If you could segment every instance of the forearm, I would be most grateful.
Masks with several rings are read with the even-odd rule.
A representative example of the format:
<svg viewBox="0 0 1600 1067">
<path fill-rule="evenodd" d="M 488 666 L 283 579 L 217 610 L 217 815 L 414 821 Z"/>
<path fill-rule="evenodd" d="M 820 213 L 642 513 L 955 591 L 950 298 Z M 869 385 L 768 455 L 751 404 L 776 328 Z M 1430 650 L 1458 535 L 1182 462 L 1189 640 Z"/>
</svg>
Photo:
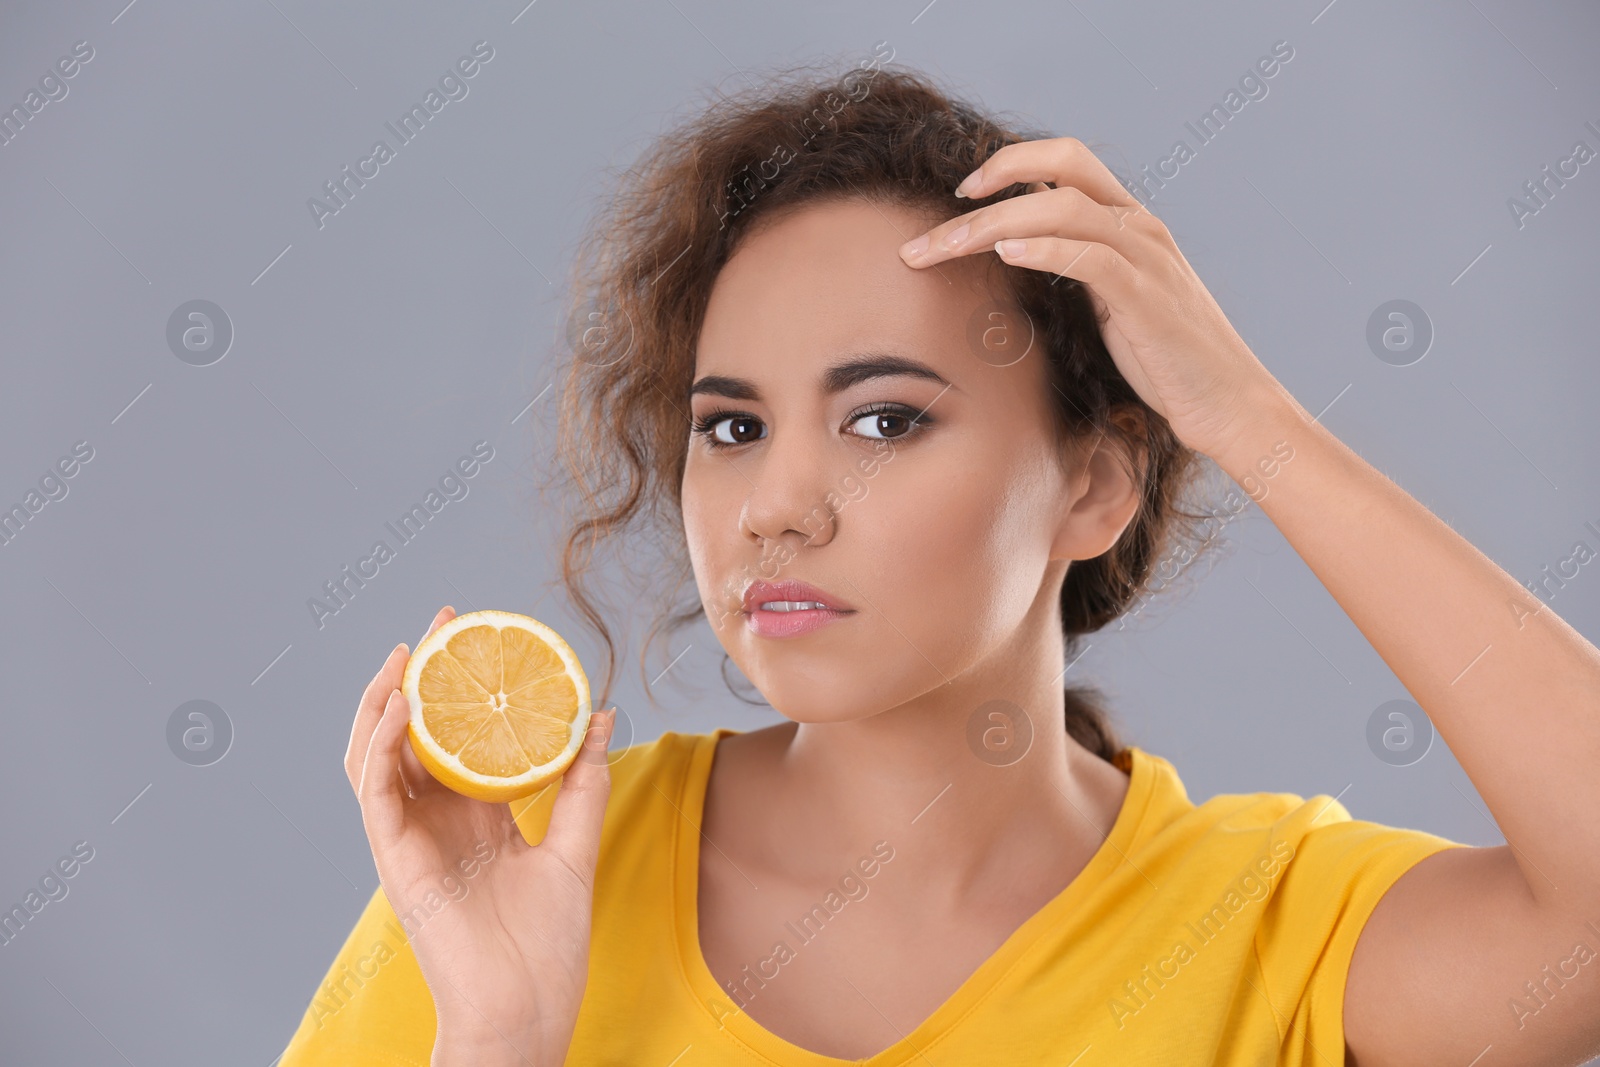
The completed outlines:
<svg viewBox="0 0 1600 1067">
<path fill-rule="evenodd" d="M 1258 503 L 1429 716 L 1485 801 L 1510 845 L 1538 903 L 1570 910 L 1600 900 L 1600 774 L 1600 652 L 1519 583 L 1319 424 L 1284 390 L 1272 388 L 1256 419 L 1213 459 L 1239 482 L 1251 476 L 1266 488 Z M 1281 441 L 1293 448 L 1293 458 L 1266 481 L 1257 465 Z"/>
</svg>

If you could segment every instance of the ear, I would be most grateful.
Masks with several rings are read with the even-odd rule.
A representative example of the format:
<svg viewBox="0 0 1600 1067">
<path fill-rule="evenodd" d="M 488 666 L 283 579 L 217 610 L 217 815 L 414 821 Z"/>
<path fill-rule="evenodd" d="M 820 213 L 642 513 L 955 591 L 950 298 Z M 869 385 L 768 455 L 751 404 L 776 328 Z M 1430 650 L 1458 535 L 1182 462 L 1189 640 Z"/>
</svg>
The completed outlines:
<svg viewBox="0 0 1600 1067">
<path fill-rule="evenodd" d="M 1145 423 L 1142 414 L 1127 409 L 1112 416 L 1112 420 L 1127 436 L 1111 431 L 1071 442 L 1067 459 L 1068 476 L 1059 514 L 1060 518 L 1050 553 L 1050 559 L 1086 560 L 1108 552 L 1136 515 L 1143 495 L 1137 472 L 1142 468 L 1145 453 L 1140 444 L 1144 438 Z"/>
</svg>

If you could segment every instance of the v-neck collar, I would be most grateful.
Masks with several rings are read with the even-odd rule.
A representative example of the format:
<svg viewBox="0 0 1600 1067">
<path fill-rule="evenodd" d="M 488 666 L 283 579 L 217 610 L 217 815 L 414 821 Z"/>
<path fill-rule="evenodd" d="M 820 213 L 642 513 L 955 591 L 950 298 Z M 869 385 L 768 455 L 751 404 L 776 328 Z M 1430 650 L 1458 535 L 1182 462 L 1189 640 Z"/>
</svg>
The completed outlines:
<svg viewBox="0 0 1600 1067">
<path fill-rule="evenodd" d="M 705 799 L 717 742 L 738 730 L 720 728 L 694 738 L 677 800 L 680 818 L 675 820 L 672 848 L 672 908 L 679 972 L 703 1012 L 759 1058 L 784 1067 L 897 1067 L 919 1057 L 983 1001 L 1001 989 L 1016 965 L 1044 934 L 1072 915 L 1083 897 L 1101 883 L 1122 861 L 1136 835 L 1151 796 L 1156 771 L 1148 755 L 1131 745 L 1119 752 L 1115 763 L 1130 775 L 1129 787 L 1110 832 L 1084 867 L 1065 888 L 1022 923 L 935 1011 L 899 1040 L 866 1059 L 850 1060 L 824 1055 L 796 1045 L 768 1031 L 737 1006 L 711 973 L 700 948 L 698 922 L 698 874 Z"/>
</svg>

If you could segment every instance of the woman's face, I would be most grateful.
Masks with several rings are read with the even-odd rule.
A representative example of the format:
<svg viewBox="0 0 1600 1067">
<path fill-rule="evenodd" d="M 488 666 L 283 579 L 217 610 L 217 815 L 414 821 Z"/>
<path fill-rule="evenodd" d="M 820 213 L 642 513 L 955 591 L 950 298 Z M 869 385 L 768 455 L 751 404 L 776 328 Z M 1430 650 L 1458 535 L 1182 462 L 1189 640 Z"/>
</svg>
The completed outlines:
<svg viewBox="0 0 1600 1067">
<path fill-rule="evenodd" d="M 700 596 L 725 651 L 777 711 L 798 722 L 854 720 L 899 706 L 948 683 L 978 703 L 1004 686 L 1008 666 L 1037 667 L 1043 639 L 1060 652 L 1056 595 L 1068 559 L 1093 557 L 1108 548 L 1131 516 L 1135 495 L 1102 450 L 1086 468 L 1083 448 L 1058 459 L 1043 357 L 1027 326 L 985 285 L 983 252 L 919 271 L 900 260 L 898 246 L 940 220 L 896 207 L 851 200 L 805 207 L 749 234 L 721 272 L 713 289 L 697 348 L 690 416 L 709 433 L 691 433 L 682 488 L 686 536 Z M 804 592 L 751 585 L 788 579 L 806 582 L 843 612 L 763 610 L 758 602 L 814 599 Z"/>
</svg>

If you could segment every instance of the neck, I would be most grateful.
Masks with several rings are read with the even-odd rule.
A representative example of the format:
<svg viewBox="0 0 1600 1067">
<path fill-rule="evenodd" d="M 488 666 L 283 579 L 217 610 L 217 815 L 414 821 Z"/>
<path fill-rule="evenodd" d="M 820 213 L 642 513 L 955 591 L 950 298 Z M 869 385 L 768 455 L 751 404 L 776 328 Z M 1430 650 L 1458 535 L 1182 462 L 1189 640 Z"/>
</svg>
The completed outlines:
<svg viewBox="0 0 1600 1067">
<path fill-rule="evenodd" d="M 894 849 L 901 878 L 913 874 L 928 894 L 956 906 L 995 880 L 995 871 L 1053 870 L 1093 854 L 1114 822 L 1127 777 L 1072 740 L 1065 731 L 1060 626 L 1020 629 L 1025 639 L 934 689 L 884 711 L 854 721 L 786 724 L 774 730 L 774 755 L 761 763 L 773 840 L 786 857 L 806 857 L 807 869 L 790 871 L 796 878 L 828 879 L 882 842 Z"/>
</svg>

